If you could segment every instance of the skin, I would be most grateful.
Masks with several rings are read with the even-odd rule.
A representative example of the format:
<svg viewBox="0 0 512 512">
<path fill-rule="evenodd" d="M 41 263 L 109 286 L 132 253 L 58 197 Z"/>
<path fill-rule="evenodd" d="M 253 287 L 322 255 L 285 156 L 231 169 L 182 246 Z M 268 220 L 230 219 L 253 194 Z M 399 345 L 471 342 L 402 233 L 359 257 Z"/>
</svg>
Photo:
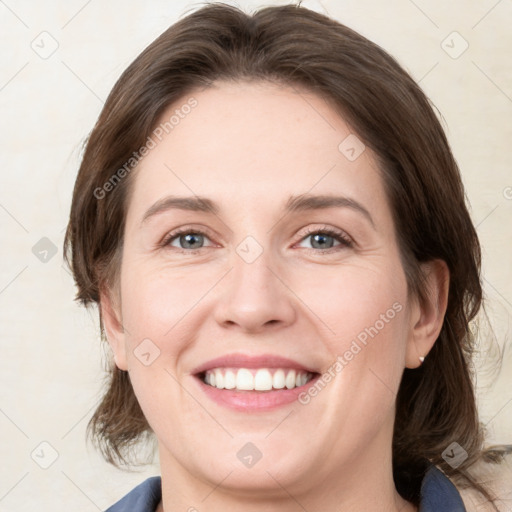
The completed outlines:
<svg viewBox="0 0 512 512">
<path fill-rule="evenodd" d="M 107 334 L 118 367 L 128 371 L 143 412 L 158 438 L 163 496 L 158 510 L 185 510 L 296 511 L 300 510 L 409 511 L 417 509 L 398 495 L 393 483 L 391 450 L 395 399 L 404 367 L 417 368 L 420 354 L 426 357 L 439 333 L 446 308 L 449 275 L 445 264 L 437 260 L 424 265 L 430 290 L 428 301 L 421 303 L 408 295 L 389 204 L 375 159 L 368 147 L 354 162 L 347 159 L 337 147 L 353 131 L 318 95 L 261 82 L 217 83 L 211 88 L 195 92 L 170 107 L 161 118 L 166 119 L 192 95 L 199 104 L 143 158 L 134 176 L 126 223 L 119 289 L 102 295 L 101 306 Z M 325 372 L 363 330 L 373 325 L 396 302 L 403 308 L 306 406 L 296 402 L 265 412 L 240 413 L 213 402 L 202 392 L 191 370 L 210 359 L 234 352 L 254 355 L 269 353 L 291 358 Z M 347 207 L 284 214 L 283 207 L 290 194 L 340 194 L 358 201 L 370 212 L 374 226 L 360 213 Z M 142 220 L 150 206 L 169 195 L 207 196 L 219 204 L 219 214 L 171 209 Z M 178 227 L 209 231 L 195 243 L 203 247 L 193 254 L 183 237 L 174 238 L 170 246 L 160 247 L 159 242 Z M 342 231 L 356 243 L 350 248 L 329 236 L 321 247 L 306 230 L 328 227 Z M 248 235 L 255 239 L 264 251 L 253 263 L 246 263 L 235 250 Z M 133 350 L 146 338 L 160 349 L 160 355 L 148 367 L 140 362 Z M 263 454 L 259 462 L 247 469 L 235 455 L 249 441 Z"/>
</svg>

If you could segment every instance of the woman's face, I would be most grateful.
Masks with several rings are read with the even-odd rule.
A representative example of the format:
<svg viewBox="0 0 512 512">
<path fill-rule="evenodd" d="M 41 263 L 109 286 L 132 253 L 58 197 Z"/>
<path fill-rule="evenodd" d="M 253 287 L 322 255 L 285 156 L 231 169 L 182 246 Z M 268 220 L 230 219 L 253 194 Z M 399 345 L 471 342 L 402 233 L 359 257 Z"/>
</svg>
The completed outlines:
<svg viewBox="0 0 512 512">
<path fill-rule="evenodd" d="M 162 123 L 179 110 L 179 122 L 163 130 L 137 168 L 127 214 L 120 283 L 120 306 L 116 311 L 125 331 L 107 318 L 108 333 L 119 367 L 128 371 L 140 405 L 159 442 L 161 471 L 179 475 L 226 488 L 303 492 L 334 476 L 341 485 L 390 465 L 395 398 L 404 367 L 412 365 L 412 330 L 419 314 L 415 305 L 408 303 L 406 282 L 401 263 L 390 209 L 374 157 L 329 106 L 318 96 L 265 83 L 220 83 L 186 97 L 166 111 Z M 198 197 L 211 201 L 215 209 L 199 208 Z M 220 389 L 202 380 L 213 373 Z M 181 109 L 192 95 L 197 106 Z M 179 196 L 188 202 L 171 202 Z"/>
</svg>

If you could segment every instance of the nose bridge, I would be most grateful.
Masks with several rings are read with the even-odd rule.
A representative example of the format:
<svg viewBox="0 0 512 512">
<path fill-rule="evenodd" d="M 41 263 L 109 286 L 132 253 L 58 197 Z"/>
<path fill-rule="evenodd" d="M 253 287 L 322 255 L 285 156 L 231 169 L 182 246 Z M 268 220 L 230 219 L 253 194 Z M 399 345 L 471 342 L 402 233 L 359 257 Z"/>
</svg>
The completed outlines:
<svg viewBox="0 0 512 512">
<path fill-rule="evenodd" d="M 269 236 L 265 238 L 266 242 L 261 243 L 252 236 L 248 236 L 236 247 L 232 257 L 232 269 L 225 292 L 222 296 L 221 303 L 218 309 L 218 321 L 222 323 L 238 324 L 241 328 L 249 330 L 257 330 L 267 324 L 288 323 L 293 319 L 294 311 L 289 292 L 278 277 L 280 265 L 269 246 Z"/>
<path fill-rule="evenodd" d="M 233 257 L 233 275 L 232 277 L 236 284 L 236 288 L 240 288 L 244 294 L 252 291 L 258 293 L 268 291 L 276 286 L 273 282 L 276 278 L 272 270 L 277 265 L 268 246 L 260 249 L 255 247 L 253 242 L 243 241 L 237 248 Z"/>
<path fill-rule="evenodd" d="M 274 274 L 277 264 L 276 259 L 273 255 L 270 247 L 268 237 L 260 243 L 257 239 L 250 235 L 238 244 L 233 255 L 233 270 L 232 275 L 233 285 L 233 290 L 239 297 L 241 301 L 262 300 L 259 296 L 269 294 L 271 291 L 274 297 L 281 292 L 277 288 L 276 277 Z"/>
</svg>

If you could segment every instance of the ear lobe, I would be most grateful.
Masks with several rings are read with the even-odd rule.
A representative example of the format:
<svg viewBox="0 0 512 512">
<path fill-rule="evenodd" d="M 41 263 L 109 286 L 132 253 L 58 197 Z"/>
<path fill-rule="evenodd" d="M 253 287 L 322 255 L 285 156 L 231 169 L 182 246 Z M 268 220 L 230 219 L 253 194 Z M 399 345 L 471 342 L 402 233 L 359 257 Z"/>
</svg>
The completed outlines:
<svg viewBox="0 0 512 512">
<path fill-rule="evenodd" d="M 119 308 L 115 306 L 109 292 L 103 291 L 100 294 L 100 310 L 101 318 L 109 344 L 113 352 L 116 365 L 120 370 L 127 371 L 127 366 L 125 344 L 125 334 L 121 319 Z"/>
<path fill-rule="evenodd" d="M 426 357 L 437 339 L 442 328 L 447 307 L 450 277 L 449 270 L 445 261 L 438 259 L 421 264 L 421 269 L 425 277 L 426 293 L 425 299 L 420 303 L 419 298 L 415 306 L 412 318 L 411 333 L 406 352 L 406 368 L 415 368 L 421 365 L 420 357 Z"/>
</svg>

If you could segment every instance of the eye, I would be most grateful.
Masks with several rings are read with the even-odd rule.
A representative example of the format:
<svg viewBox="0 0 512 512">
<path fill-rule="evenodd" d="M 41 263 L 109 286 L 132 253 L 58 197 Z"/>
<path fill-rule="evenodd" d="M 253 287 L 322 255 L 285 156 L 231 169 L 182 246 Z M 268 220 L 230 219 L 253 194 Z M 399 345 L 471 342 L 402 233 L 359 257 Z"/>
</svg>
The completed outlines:
<svg viewBox="0 0 512 512">
<path fill-rule="evenodd" d="M 330 252 L 353 247 L 353 242 L 344 232 L 329 228 L 316 229 L 312 228 L 301 238 L 301 243 L 310 237 L 312 241 L 312 248 L 305 248 L 309 250 L 321 249 L 321 252 Z M 179 252 L 193 254 L 198 252 L 205 247 L 204 243 L 205 239 L 209 240 L 208 234 L 199 229 L 184 228 L 174 231 L 168 234 L 160 244 L 161 247 L 172 247 Z M 333 240 L 338 242 L 337 246 L 333 245 Z"/>
<path fill-rule="evenodd" d="M 163 247 L 172 247 L 181 252 L 195 253 L 204 247 L 204 240 L 208 238 L 207 234 L 200 230 L 193 230 L 189 228 L 178 230 L 167 235 L 160 245 Z"/>
<path fill-rule="evenodd" d="M 353 242 L 344 232 L 328 228 L 324 228 L 320 229 L 316 228 L 317 229 L 310 229 L 300 241 L 304 241 L 309 238 L 311 239 L 312 249 L 323 249 L 319 252 L 329 252 L 339 250 L 343 248 L 347 248 L 353 247 Z M 333 240 L 338 241 L 339 245 L 334 247 Z M 306 249 L 312 250 L 311 249 L 306 247 Z"/>
</svg>

